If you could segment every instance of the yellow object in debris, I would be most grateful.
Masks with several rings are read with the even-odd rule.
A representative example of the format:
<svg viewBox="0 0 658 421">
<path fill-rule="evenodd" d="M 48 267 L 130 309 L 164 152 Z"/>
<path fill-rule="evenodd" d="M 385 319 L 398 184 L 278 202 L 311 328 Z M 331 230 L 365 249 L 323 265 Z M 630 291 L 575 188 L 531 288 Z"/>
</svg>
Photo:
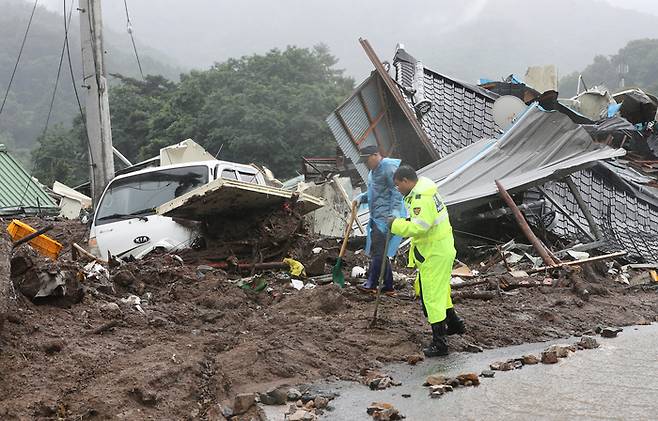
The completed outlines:
<svg viewBox="0 0 658 421">
<path fill-rule="evenodd" d="M 650 273 L 651 277 L 653 281 L 654 282 L 658 283 L 658 271 L 654 270 L 651 270 Z"/>
<path fill-rule="evenodd" d="M 29 241 L 30 245 L 41 254 L 54 260 L 57 259 L 58 256 L 63 247 L 62 244 L 45 235 L 41 235 Z M 29 225 L 18 220 L 12 220 L 7 229 L 13 241 L 17 241 L 37 231 Z"/>
<path fill-rule="evenodd" d="M 301 276 L 306 277 L 305 268 L 303 264 L 291 258 L 286 258 L 282 261 L 290 266 L 290 273 L 294 276 Z"/>
</svg>

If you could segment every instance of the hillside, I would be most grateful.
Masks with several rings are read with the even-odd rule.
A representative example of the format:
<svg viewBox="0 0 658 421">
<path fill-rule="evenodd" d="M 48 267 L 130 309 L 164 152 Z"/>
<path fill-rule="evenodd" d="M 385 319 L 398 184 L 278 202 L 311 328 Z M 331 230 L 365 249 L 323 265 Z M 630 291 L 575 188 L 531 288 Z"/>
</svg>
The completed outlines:
<svg viewBox="0 0 658 421">
<path fill-rule="evenodd" d="M 42 131 L 45 124 L 64 38 L 63 17 L 40 6 L 36 11 L 21 60 L 3 113 L 0 117 L 0 143 L 7 143 L 23 162 L 29 161 L 28 151 Z M 1 100 L 5 93 L 24 33 L 31 10 L 31 5 L 21 0 L 0 0 L 0 87 Z M 106 32 L 107 67 L 109 73 L 120 73 L 134 76 L 138 76 L 138 68 L 129 43 L 128 35 Z M 73 93 L 68 63 L 65 58 L 50 125 L 61 123 L 69 125 L 73 117 L 79 114 Z M 160 74 L 177 80 L 180 70 L 152 58 L 146 49 L 140 55 L 145 73 Z M 78 16 L 74 10 L 70 31 L 70 46 L 74 70 L 80 86 L 81 65 L 80 54 Z"/>
</svg>

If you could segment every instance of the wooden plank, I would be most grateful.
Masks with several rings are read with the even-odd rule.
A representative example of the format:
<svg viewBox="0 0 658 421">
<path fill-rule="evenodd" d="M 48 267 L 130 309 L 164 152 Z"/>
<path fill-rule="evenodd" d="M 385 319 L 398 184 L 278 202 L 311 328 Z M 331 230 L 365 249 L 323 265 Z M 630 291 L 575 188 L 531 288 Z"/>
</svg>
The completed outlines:
<svg viewBox="0 0 658 421">
<path fill-rule="evenodd" d="M 566 262 L 563 262 L 557 265 L 551 266 L 547 266 L 531 269 L 527 271 L 529 274 L 534 273 L 540 272 L 546 270 L 569 266 L 579 265 L 596 261 L 605 260 L 624 256 L 628 253 L 625 251 L 621 251 L 623 252 L 618 252 L 584 259 Z"/>
<path fill-rule="evenodd" d="M 409 122 L 422 143 L 434 161 L 440 159 L 440 155 L 434 148 L 423 128 L 421 126 L 414 113 L 410 108 L 400 92 L 398 87 L 385 69 L 382 63 L 367 40 L 360 38 L 359 41 L 389 91 Z"/>
</svg>

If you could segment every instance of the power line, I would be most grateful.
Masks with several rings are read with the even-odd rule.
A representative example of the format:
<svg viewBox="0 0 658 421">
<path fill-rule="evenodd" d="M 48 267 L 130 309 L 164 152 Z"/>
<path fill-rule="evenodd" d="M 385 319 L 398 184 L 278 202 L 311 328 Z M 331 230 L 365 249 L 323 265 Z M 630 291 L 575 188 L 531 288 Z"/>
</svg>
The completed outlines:
<svg viewBox="0 0 658 421">
<path fill-rule="evenodd" d="M 38 4 L 38 0 L 35 0 L 34 4 L 21 45 L 18 56 L 16 60 L 4 98 L 2 103 L 0 107 L 0 116 L 4 109 L 10 90 L 12 84 L 19 64 L 26 41 L 36 9 Z"/>
<path fill-rule="evenodd" d="M 43 141 L 47 132 L 53 108 L 60 77 L 67 40 L 68 32 L 66 29 L 67 25 L 66 8 L 66 1 L 64 1 L 64 8 L 63 12 L 65 29 L 64 40 L 62 45 L 58 67 L 55 82 L 45 125 L 41 136 L 41 140 L 37 153 L 38 156 L 43 146 Z M 37 165 L 36 160 L 32 165 L 30 176 L 21 197 L 19 204 L 21 206 L 23 205 L 23 201 L 31 183 L 33 180 L 32 176 Z M 70 25 L 73 8 L 72 6 L 68 15 L 68 21 Z"/>
<path fill-rule="evenodd" d="M 141 63 L 134 38 L 132 24 L 130 18 L 127 4 L 127 0 L 124 0 L 124 4 L 127 23 L 127 31 L 130 36 L 133 48 L 134 53 L 137 61 L 138 66 L 142 79 L 144 79 L 144 76 Z"/>
</svg>

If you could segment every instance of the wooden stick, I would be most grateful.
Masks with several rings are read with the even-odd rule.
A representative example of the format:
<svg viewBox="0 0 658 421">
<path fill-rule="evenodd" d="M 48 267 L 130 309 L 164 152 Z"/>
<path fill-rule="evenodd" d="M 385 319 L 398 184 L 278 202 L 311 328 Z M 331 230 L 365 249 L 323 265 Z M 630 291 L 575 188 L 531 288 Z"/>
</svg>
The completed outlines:
<svg viewBox="0 0 658 421">
<path fill-rule="evenodd" d="M 547 250 L 543 244 L 535 234 L 533 233 L 523 215 L 511 197 L 499 181 L 495 181 L 501 197 L 512 211 L 515 218 L 519 226 L 534 248 L 541 257 L 547 266 L 555 266 L 555 262 L 547 252 Z"/>
<path fill-rule="evenodd" d="M 71 247 L 81 254 L 99 263 L 104 264 L 108 264 L 108 262 L 98 258 L 93 255 L 87 251 L 82 247 L 76 243 L 73 243 Z"/>
<path fill-rule="evenodd" d="M 353 202 L 352 205 L 350 220 L 346 227 L 345 235 L 343 241 L 338 257 L 341 258 L 344 256 L 346 249 L 348 241 L 356 215 L 357 206 L 356 202 Z"/>
<path fill-rule="evenodd" d="M 32 233 L 24 237 L 23 237 L 12 244 L 12 248 L 15 248 L 34 239 L 39 236 L 44 234 L 49 231 L 53 228 L 53 225 L 49 225 Z"/>
<path fill-rule="evenodd" d="M 625 251 L 618 252 L 594 257 L 573 261 L 563 262 L 557 265 L 540 267 L 528 270 L 527 273 L 535 273 L 540 272 L 546 270 L 558 268 L 568 266 L 578 265 L 582 264 L 596 261 L 605 260 L 626 255 L 628 253 Z"/>
</svg>

